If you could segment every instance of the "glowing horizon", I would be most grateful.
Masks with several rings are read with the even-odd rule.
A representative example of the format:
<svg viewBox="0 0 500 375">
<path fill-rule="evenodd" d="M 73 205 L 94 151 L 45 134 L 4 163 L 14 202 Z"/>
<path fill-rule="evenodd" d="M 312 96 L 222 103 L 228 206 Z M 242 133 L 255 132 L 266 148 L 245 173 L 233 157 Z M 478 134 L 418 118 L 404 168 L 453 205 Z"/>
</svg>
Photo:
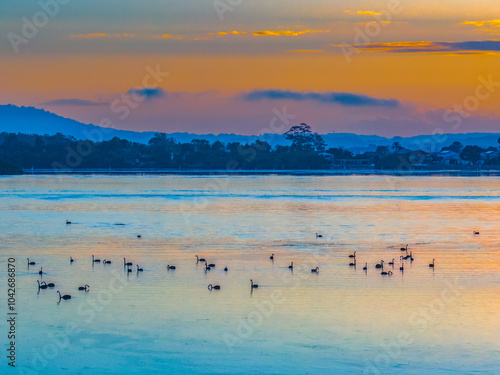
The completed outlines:
<svg viewBox="0 0 500 375">
<path fill-rule="evenodd" d="M 359 1 L 349 2 L 318 0 L 305 4 L 290 4 L 281 0 L 271 3 L 260 1 L 233 6 L 224 1 L 213 2 L 193 1 L 197 7 L 175 1 L 145 1 L 141 6 L 129 0 L 101 3 L 91 0 L 85 4 L 52 0 L 43 1 L 46 7 L 23 0 L 24 7 L 0 4 L 1 35 L 0 56 L 2 75 L 0 103 L 33 106 L 87 123 L 98 123 L 101 118 L 115 115 L 110 104 L 135 89 L 158 87 L 165 94 L 141 101 L 118 126 L 126 130 L 205 133 L 233 132 L 243 134 L 257 134 L 268 122 L 274 108 L 286 107 L 302 122 L 307 122 L 319 133 L 350 130 L 358 134 L 401 135 L 429 134 L 438 129 L 453 133 L 497 130 L 500 78 L 494 74 L 500 51 L 500 20 L 491 16 L 500 4 L 491 0 L 482 0 L 470 5 L 447 1 L 437 4 L 428 0 L 413 4 L 396 1 Z M 320 99 L 331 93 L 341 93 L 374 99 L 354 108 L 344 103 Z M 245 93 L 260 91 L 290 91 L 294 96 L 278 98 L 270 96 L 255 100 L 245 100 Z M 459 129 L 445 118 L 448 110 L 466 120 Z M 145 81 L 149 68 L 169 73 L 160 80 Z M 399 102 L 398 106 L 382 107 L 372 104 L 391 100 Z M 41 25 L 31 37 L 27 24 L 34 22 Z M 45 13 L 47 23 L 43 24 L 40 13 Z"/>
</svg>

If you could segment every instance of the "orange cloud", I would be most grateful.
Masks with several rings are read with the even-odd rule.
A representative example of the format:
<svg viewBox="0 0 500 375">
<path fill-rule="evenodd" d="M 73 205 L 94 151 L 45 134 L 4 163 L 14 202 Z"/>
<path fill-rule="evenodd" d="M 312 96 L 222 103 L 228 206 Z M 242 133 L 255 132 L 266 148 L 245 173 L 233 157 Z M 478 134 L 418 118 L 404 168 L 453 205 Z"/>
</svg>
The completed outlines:
<svg viewBox="0 0 500 375">
<path fill-rule="evenodd" d="M 88 34 L 74 34 L 70 36 L 73 38 L 111 38 L 130 37 L 134 37 L 137 35 L 133 34 L 123 33 L 124 34 L 114 33 L 116 34 L 98 33 L 92 33 Z"/>
<path fill-rule="evenodd" d="M 317 33 L 328 32 L 328 30 L 323 31 L 321 30 L 307 30 L 295 32 L 296 31 L 284 30 L 278 30 L 276 31 L 266 30 L 264 31 L 257 31 L 253 32 L 254 37 L 255 36 L 299 36 L 304 34 L 313 33 Z"/>
<path fill-rule="evenodd" d="M 76 34 L 70 36 L 73 38 L 100 38 L 105 37 L 108 35 L 105 33 L 94 33 L 90 34 Z"/>
<path fill-rule="evenodd" d="M 401 52 L 405 51 L 412 52 L 417 52 L 423 50 L 427 51 L 432 50 L 443 50 L 443 47 L 432 42 L 423 41 L 419 42 L 400 42 L 378 43 L 353 44 L 349 45 L 330 45 L 336 47 L 348 47 L 364 50 L 375 52 Z"/>
<path fill-rule="evenodd" d="M 371 16 L 380 15 L 382 14 L 378 12 L 366 11 L 357 11 L 357 14 L 362 15 L 369 15 Z"/>
<path fill-rule="evenodd" d="M 359 11 L 345 10 L 344 12 L 348 14 L 355 15 L 363 15 L 378 16 L 382 14 L 378 12 L 368 11 Z"/>
<path fill-rule="evenodd" d="M 182 39 L 182 36 L 178 35 L 164 34 L 159 34 L 157 35 L 153 35 L 152 38 L 155 39 Z"/>
<path fill-rule="evenodd" d="M 460 24 L 463 25 L 473 25 L 479 27 L 487 26 L 494 27 L 500 27 L 500 20 L 488 20 L 484 21 L 465 21 Z"/>
<path fill-rule="evenodd" d="M 476 26 L 476 31 L 485 32 L 490 34 L 491 35 L 500 35 L 500 20 L 496 19 L 496 20 L 473 21 L 465 21 L 460 24 L 463 25 L 471 25 Z"/>
<path fill-rule="evenodd" d="M 372 52 L 385 52 L 408 53 L 444 53 L 450 55 L 494 54 L 500 53 L 500 40 L 487 40 L 485 41 L 446 42 L 432 42 L 428 41 L 406 42 L 375 43 L 331 45 L 331 46 L 349 50 L 354 50 Z"/>
</svg>

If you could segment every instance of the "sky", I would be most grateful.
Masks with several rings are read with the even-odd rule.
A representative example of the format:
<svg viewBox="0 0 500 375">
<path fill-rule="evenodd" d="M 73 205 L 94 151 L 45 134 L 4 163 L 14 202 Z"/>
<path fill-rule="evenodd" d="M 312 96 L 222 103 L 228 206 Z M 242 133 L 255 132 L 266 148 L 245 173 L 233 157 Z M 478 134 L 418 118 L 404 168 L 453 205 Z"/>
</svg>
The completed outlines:
<svg viewBox="0 0 500 375">
<path fill-rule="evenodd" d="M 393 136 L 445 133 L 500 132 L 500 2 L 493 0 L 464 1 L 460 0 L 308 0 L 39 0 L 1 0 L 0 5 L 0 103 L 36 107 L 83 122 L 129 130 L 170 132 L 259 134 L 269 132 L 279 133 L 301 122 L 307 123 L 318 133 L 344 132 Z"/>
</svg>

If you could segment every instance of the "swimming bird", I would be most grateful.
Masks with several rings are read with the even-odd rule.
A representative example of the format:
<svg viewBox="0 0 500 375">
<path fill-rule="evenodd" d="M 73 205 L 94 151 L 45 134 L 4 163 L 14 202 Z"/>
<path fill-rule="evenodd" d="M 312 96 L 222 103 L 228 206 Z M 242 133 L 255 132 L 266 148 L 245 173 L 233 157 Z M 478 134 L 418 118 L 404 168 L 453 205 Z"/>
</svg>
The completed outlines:
<svg viewBox="0 0 500 375">
<path fill-rule="evenodd" d="M 124 259 L 124 267 L 127 266 L 131 266 L 134 265 L 130 262 L 126 262 L 126 258 L 122 258 Z"/>
<path fill-rule="evenodd" d="M 349 266 L 356 267 L 356 260 L 355 258 L 353 263 L 349 263 Z"/>
<path fill-rule="evenodd" d="M 215 268 L 215 264 L 211 263 L 212 264 L 208 264 L 208 267 L 213 268 Z"/>
<path fill-rule="evenodd" d="M 270 260 L 274 260 L 274 253 L 270 256 Z"/>
<path fill-rule="evenodd" d="M 293 270 L 293 262 L 291 262 L 291 264 L 287 267 L 292 270 Z"/>
<path fill-rule="evenodd" d="M 222 288 L 218 285 L 214 285 L 210 284 L 208 286 L 208 290 L 213 290 L 211 289 L 219 290 Z"/>
<path fill-rule="evenodd" d="M 89 286 L 87 285 L 83 286 L 78 287 L 78 290 L 81 291 L 85 291 L 87 292 L 89 288 Z"/>
<path fill-rule="evenodd" d="M 387 263 L 390 265 L 394 266 L 394 257 L 391 262 Z"/>
<path fill-rule="evenodd" d="M 130 265 L 127 269 L 127 273 L 131 273 L 132 272 L 132 268 L 131 270 Z"/>
<path fill-rule="evenodd" d="M 68 220 L 66 220 L 66 224 L 69 225 L 67 224 L 72 224 L 72 222 Z"/>
<path fill-rule="evenodd" d="M 137 270 L 137 272 L 143 272 L 143 268 L 141 268 L 137 265 L 136 264 Z"/>
<path fill-rule="evenodd" d="M 382 273 L 381 271 L 381 275 L 389 275 L 389 276 L 393 274 L 392 271 L 388 271 L 388 272 L 383 271 Z"/>
<path fill-rule="evenodd" d="M 92 262 L 95 263 L 100 263 L 100 259 L 96 259 L 93 254 L 92 256 Z"/>
<path fill-rule="evenodd" d="M 226 272 L 228 271 L 228 267 L 226 266 L 224 269 L 225 273 Z"/>
<path fill-rule="evenodd" d="M 435 264 L 435 259 L 433 259 L 433 261 L 430 265 L 429 263 L 429 267 L 434 268 Z"/>
<path fill-rule="evenodd" d="M 61 295 L 59 291 L 56 292 L 59 294 L 59 300 L 64 299 L 64 300 L 68 300 L 71 299 L 71 295 Z"/>
<path fill-rule="evenodd" d="M 404 271 L 404 266 L 402 263 L 399 269 L 401 270 L 399 271 Z"/>
<path fill-rule="evenodd" d="M 74 261 L 74 260 L 71 256 L 70 258 L 70 263 L 73 263 Z"/>
<path fill-rule="evenodd" d="M 413 255 L 412 257 L 412 252 L 410 252 L 410 258 L 409 258 L 411 262 L 414 260 Z"/>
<path fill-rule="evenodd" d="M 167 265 L 167 270 L 172 270 L 170 269 L 174 270 L 177 268 L 174 266 Z"/>
<path fill-rule="evenodd" d="M 354 253 L 349 255 L 349 258 L 356 258 L 356 250 Z"/>
<path fill-rule="evenodd" d="M 45 282 L 40 283 L 39 280 L 37 280 L 38 286 L 39 291 L 41 289 L 47 289 L 48 286 L 45 283 Z"/>
<path fill-rule="evenodd" d="M 207 261 L 203 258 L 199 258 L 197 254 L 196 256 L 197 260 L 197 264 L 199 262 L 205 262 Z"/>
<path fill-rule="evenodd" d="M 138 233 L 137 238 L 141 239 L 142 237 L 143 236 L 139 234 Z"/>
<path fill-rule="evenodd" d="M 367 263 L 365 263 L 365 267 L 364 265 L 363 270 L 365 270 L 366 272 L 367 268 Z"/>
<path fill-rule="evenodd" d="M 380 264 L 376 264 L 376 266 L 374 267 L 379 268 L 383 268 L 383 264 L 384 262 L 382 259 Z"/>
<path fill-rule="evenodd" d="M 408 247 L 408 243 L 404 249 L 403 247 L 399 249 L 402 251 L 407 251 Z"/>
<path fill-rule="evenodd" d="M 103 260 L 103 264 L 111 264 L 112 262 L 107 260 Z"/>
<path fill-rule="evenodd" d="M 474 236 L 475 235 L 479 235 L 481 233 L 478 231 L 473 231 Z"/>
<path fill-rule="evenodd" d="M 31 261 L 30 263 L 29 258 L 27 258 L 28 264 L 29 265 L 34 265 L 37 264 L 33 261 Z"/>
<path fill-rule="evenodd" d="M 45 284 L 50 288 L 56 287 L 55 286 L 55 284 L 53 283 L 47 283 L 49 284 Z M 45 283 L 44 281 L 43 283 Z"/>
<path fill-rule="evenodd" d="M 254 284 L 252 279 L 250 280 L 251 282 L 251 289 L 254 289 L 258 288 L 258 284 Z"/>
<path fill-rule="evenodd" d="M 324 237 L 320 234 L 316 233 L 316 238 L 321 238 Z"/>
<path fill-rule="evenodd" d="M 211 268 L 207 263 L 205 260 L 205 270 L 210 270 Z"/>
<path fill-rule="evenodd" d="M 315 267 L 317 268 L 311 269 L 311 273 L 319 273 L 319 267 Z"/>
<path fill-rule="evenodd" d="M 39 273 L 38 271 L 39 275 L 42 275 L 43 274 L 42 269 L 42 268 L 41 266 Z"/>
</svg>

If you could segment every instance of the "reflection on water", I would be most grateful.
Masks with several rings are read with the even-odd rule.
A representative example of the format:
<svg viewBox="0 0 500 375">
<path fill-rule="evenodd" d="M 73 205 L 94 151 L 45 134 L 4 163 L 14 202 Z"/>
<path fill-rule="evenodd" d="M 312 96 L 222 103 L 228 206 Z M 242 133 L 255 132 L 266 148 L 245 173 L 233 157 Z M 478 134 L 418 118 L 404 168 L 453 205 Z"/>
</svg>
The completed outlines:
<svg viewBox="0 0 500 375">
<path fill-rule="evenodd" d="M 500 210 L 500 178 L 483 178 L 313 177 L 265 176 L 224 177 L 156 176 L 49 176 L 21 176 L 0 179 L 0 201 L 1 267 L 5 270 L 8 256 L 15 256 L 17 263 L 18 365 L 44 374 L 183 373 L 457 373 L 499 373 L 500 343 L 500 243 L 498 221 Z M 41 279 L 57 286 L 36 292 L 40 266 L 44 272 Z M 382 276 L 375 265 L 383 259 L 392 276 Z M 194 255 L 205 258 L 217 267 L 207 271 Z M 407 243 L 415 261 L 399 259 Z M 73 297 L 58 304 L 57 290 Z M 356 268 L 347 265 L 354 260 L 347 256 L 356 250 Z M 131 273 L 124 266 L 123 257 L 133 264 Z M 221 290 L 208 290 L 208 284 L 221 285 Z M 77 290 L 86 283 L 91 286 L 89 292 Z M 37 264 L 28 268 L 26 257 Z M 250 279 L 260 286 L 252 291 Z M 102 261 L 92 264 L 91 255 Z M 435 269 L 427 266 L 435 259 Z M 0 281 L 6 281 L 2 271 Z"/>
</svg>

